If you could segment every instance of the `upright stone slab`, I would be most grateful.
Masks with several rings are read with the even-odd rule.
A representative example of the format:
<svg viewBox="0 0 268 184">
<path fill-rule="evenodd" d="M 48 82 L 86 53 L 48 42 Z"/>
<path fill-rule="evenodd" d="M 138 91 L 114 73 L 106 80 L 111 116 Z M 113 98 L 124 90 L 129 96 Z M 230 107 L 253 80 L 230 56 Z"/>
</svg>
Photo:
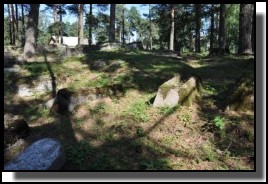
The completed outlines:
<svg viewBox="0 0 268 184">
<path fill-rule="evenodd" d="M 16 158 L 5 164 L 4 169 L 5 170 L 57 170 L 61 169 L 63 165 L 65 160 L 65 156 L 63 148 L 61 144 L 55 139 L 49 138 L 45 138 L 40 140 L 39 140 L 31 145 L 23 152 Z"/>
<path fill-rule="evenodd" d="M 182 83 L 179 76 L 176 76 L 171 79 L 160 86 L 153 104 L 153 107 L 164 107 L 166 106 L 173 107 L 179 104 L 188 106 L 192 104 L 192 102 L 199 93 L 199 92 L 201 88 L 201 82 L 198 78 L 194 77 L 190 77 L 185 83 Z"/>
<path fill-rule="evenodd" d="M 178 92 L 180 83 L 180 77 L 179 75 L 174 77 L 160 86 L 157 93 L 156 97 L 153 104 L 153 107 L 161 107 L 168 106 L 172 107 L 177 105 L 179 101 L 179 96 Z"/>
</svg>

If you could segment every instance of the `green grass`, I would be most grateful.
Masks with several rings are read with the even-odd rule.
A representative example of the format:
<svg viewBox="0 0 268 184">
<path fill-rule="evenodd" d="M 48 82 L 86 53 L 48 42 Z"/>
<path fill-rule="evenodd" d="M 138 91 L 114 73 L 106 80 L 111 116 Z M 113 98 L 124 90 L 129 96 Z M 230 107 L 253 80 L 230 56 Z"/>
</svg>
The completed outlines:
<svg viewBox="0 0 268 184">
<path fill-rule="evenodd" d="M 148 108 L 149 108 L 148 104 L 145 103 L 144 100 L 139 100 L 135 102 L 136 103 L 131 104 L 129 108 L 124 111 L 123 110 L 123 115 L 125 116 L 129 116 L 135 120 L 135 121 L 140 122 L 145 122 L 149 120 L 149 116 L 147 112 Z"/>
</svg>

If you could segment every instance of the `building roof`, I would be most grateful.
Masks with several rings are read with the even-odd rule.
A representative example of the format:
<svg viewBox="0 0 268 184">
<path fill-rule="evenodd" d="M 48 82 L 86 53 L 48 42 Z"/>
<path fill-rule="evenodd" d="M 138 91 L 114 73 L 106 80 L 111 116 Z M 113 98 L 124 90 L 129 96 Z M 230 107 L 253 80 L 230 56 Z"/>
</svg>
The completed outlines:
<svg viewBox="0 0 268 184">
<path fill-rule="evenodd" d="M 65 44 L 69 46 L 76 46 L 78 43 L 78 37 L 69 37 L 63 36 L 63 44 Z M 84 38 L 82 44 L 84 45 L 88 45 L 88 39 Z M 56 36 L 52 36 L 54 42 L 56 40 Z M 60 37 L 59 38 L 60 40 Z"/>
</svg>

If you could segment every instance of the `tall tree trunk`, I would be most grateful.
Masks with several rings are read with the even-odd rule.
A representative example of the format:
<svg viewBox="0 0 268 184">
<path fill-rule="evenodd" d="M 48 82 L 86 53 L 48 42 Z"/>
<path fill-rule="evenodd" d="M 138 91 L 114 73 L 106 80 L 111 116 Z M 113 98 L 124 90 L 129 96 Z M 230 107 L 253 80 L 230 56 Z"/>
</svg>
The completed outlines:
<svg viewBox="0 0 268 184">
<path fill-rule="evenodd" d="M 225 25 L 226 9 L 225 4 L 221 4 L 220 7 L 220 18 L 219 33 L 219 47 L 221 50 L 223 55 L 225 47 L 226 43 L 226 39 L 225 32 L 226 31 L 225 26 Z"/>
<path fill-rule="evenodd" d="M 149 33 L 150 47 L 149 49 L 152 50 L 152 27 L 151 14 L 151 10 L 150 6 L 151 6 L 149 3 L 149 15 L 148 13 L 149 19 Z"/>
<path fill-rule="evenodd" d="M 37 40 L 38 24 L 39 10 L 40 4 L 30 4 L 30 10 L 29 12 L 27 25 L 25 37 L 26 41 L 25 40 L 24 53 L 24 57 L 27 61 L 27 59 L 32 57 L 35 53 L 36 41 Z"/>
<path fill-rule="evenodd" d="M 253 6 L 252 20 L 252 29 L 251 40 L 252 44 L 251 42 L 252 46 L 252 52 L 256 51 L 255 50 L 255 4 L 253 4 L 254 8 Z"/>
<path fill-rule="evenodd" d="M 62 23 L 63 25 L 62 18 L 62 6 L 60 3 L 59 7 L 60 15 L 60 43 L 63 44 L 63 26 Z"/>
<path fill-rule="evenodd" d="M 19 31 L 18 17 L 18 6 L 19 5 L 15 4 L 15 10 L 16 22 L 15 20 L 16 26 L 16 34 L 17 32 L 16 37 L 16 42 L 18 45 L 19 37 L 19 33 L 18 35 Z"/>
<path fill-rule="evenodd" d="M 239 28 L 239 40 L 238 49 L 238 53 L 251 53 L 252 49 L 251 42 L 251 28 L 252 30 L 251 21 L 252 16 L 251 11 L 251 5 L 249 4 L 240 4 L 240 9 Z"/>
<path fill-rule="evenodd" d="M 114 42 L 115 40 L 115 12 L 116 6 L 115 4 L 111 4 L 110 11 L 110 31 L 109 38 L 109 42 Z"/>
<path fill-rule="evenodd" d="M 53 10 L 53 12 L 54 24 L 58 22 L 58 18 L 57 9 L 58 4 L 53 4 L 53 8 L 52 6 Z M 56 43 L 59 43 L 59 35 L 58 34 L 54 36 L 56 36 Z"/>
<path fill-rule="evenodd" d="M 11 46 L 13 42 L 12 24 L 11 9 L 10 11 L 11 7 L 10 5 L 12 4 L 7 4 L 8 8 L 8 12 L 9 22 L 9 28 L 10 42 Z"/>
<path fill-rule="evenodd" d="M 12 30 L 13 28 L 12 35 L 12 41 L 13 39 L 12 45 L 16 45 L 16 33 L 17 35 L 16 30 L 17 30 L 16 25 L 16 21 L 14 9 L 13 4 L 11 4 L 11 8 L 12 18 Z"/>
<path fill-rule="evenodd" d="M 21 8 L 22 18 L 22 34 L 21 45 L 24 46 L 25 42 L 25 28 L 24 13 L 24 4 L 21 4 Z"/>
<path fill-rule="evenodd" d="M 212 3 L 211 8 L 211 13 L 210 11 L 211 15 L 210 13 L 211 19 L 210 34 L 210 50 L 213 49 L 214 39 L 214 26 L 215 28 L 214 23 L 214 6 Z"/>
<path fill-rule="evenodd" d="M 122 15 L 122 41 L 124 45 L 125 43 L 125 37 L 124 28 L 125 26 L 124 23 L 125 25 L 124 20 L 124 14 L 125 8 L 123 4 Z"/>
<path fill-rule="evenodd" d="M 174 16 L 174 4 L 169 5 L 171 6 L 171 23 L 170 38 L 170 42 L 169 49 L 172 51 L 174 51 L 174 31 L 175 27 Z"/>
<path fill-rule="evenodd" d="M 57 4 L 53 4 L 53 13 L 54 23 L 58 22 L 57 8 Z"/>
<path fill-rule="evenodd" d="M 78 45 L 84 44 L 83 43 L 83 4 L 78 4 Z"/>
<path fill-rule="evenodd" d="M 90 4 L 89 19 L 89 34 L 88 41 L 89 45 L 92 45 L 92 25 L 93 27 L 92 22 L 92 4 Z"/>
<path fill-rule="evenodd" d="M 196 4 L 195 7 L 195 21 L 196 25 L 195 32 L 196 35 L 195 40 L 195 52 L 200 53 L 201 49 L 200 48 L 200 35 L 201 19 L 201 4 Z"/>
</svg>

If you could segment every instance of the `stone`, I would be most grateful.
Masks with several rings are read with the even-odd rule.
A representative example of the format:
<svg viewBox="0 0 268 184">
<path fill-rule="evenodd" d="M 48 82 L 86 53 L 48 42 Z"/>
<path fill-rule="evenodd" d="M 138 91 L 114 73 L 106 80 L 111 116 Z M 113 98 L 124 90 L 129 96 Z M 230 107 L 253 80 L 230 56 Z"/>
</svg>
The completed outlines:
<svg viewBox="0 0 268 184">
<path fill-rule="evenodd" d="M 106 66 L 107 68 L 107 66 L 106 62 L 100 59 L 101 60 L 98 60 L 92 63 L 91 68 L 93 70 L 101 70 L 105 68 Z"/>
<path fill-rule="evenodd" d="M 180 77 L 179 75 L 174 77 L 160 86 L 157 93 L 156 97 L 153 104 L 153 107 L 161 107 L 168 106 L 172 107 L 177 105 L 179 100 L 178 90 L 179 90 L 180 81 Z"/>
<path fill-rule="evenodd" d="M 254 111 L 254 77 L 252 76 L 246 76 L 242 75 L 229 89 L 227 89 L 225 96 L 226 96 L 225 101 L 225 109 L 223 110 L 245 111 L 249 111 L 247 110 Z"/>
<path fill-rule="evenodd" d="M 9 73 L 11 72 L 18 73 L 20 72 L 20 69 L 16 68 L 4 68 L 4 72 Z"/>
<path fill-rule="evenodd" d="M 117 49 L 121 47 L 121 43 L 113 42 L 108 42 L 100 44 L 100 49 L 101 51 L 106 50 L 112 50 Z"/>
<path fill-rule="evenodd" d="M 53 138 L 45 138 L 35 142 L 27 148 L 17 157 L 13 160 L 4 165 L 4 170 L 57 170 L 61 169 L 65 161 L 65 157 L 64 150 L 60 142 L 57 140 Z"/>
<path fill-rule="evenodd" d="M 143 47 L 142 42 L 134 42 L 126 44 L 126 48 L 130 49 L 134 49 L 143 50 Z"/>
<path fill-rule="evenodd" d="M 55 101 L 55 98 L 54 98 L 52 99 L 51 99 L 44 104 L 45 107 L 49 109 L 52 108 L 53 105 Z"/>
<path fill-rule="evenodd" d="M 201 89 L 201 80 L 195 77 L 191 77 L 184 83 L 183 84 L 180 80 L 180 76 L 178 75 L 171 79 L 160 86 L 157 93 L 156 97 L 153 103 L 153 107 L 164 107 L 166 106 L 173 107 L 179 104 L 188 106 L 192 104 L 192 102 L 199 93 Z"/>
<path fill-rule="evenodd" d="M 108 66 L 105 70 L 107 72 L 114 72 L 120 68 L 121 68 L 121 63 L 123 62 L 117 61 L 114 62 Z"/>
<path fill-rule="evenodd" d="M 28 86 L 30 85 L 24 84 L 18 85 L 18 91 L 17 93 L 19 97 L 25 97 L 32 96 L 36 93 L 43 93 L 48 92 L 53 90 L 53 86 L 51 80 L 51 79 L 47 78 L 49 79 L 44 78 L 44 79 L 34 81 L 34 85 L 32 86 Z"/>
<path fill-rule="evenodd" d="M 5 148 L 10 146 L 14 144 L 20 139 L 28 137 L 30 134 L 30 129 L 26 121 L 20 116 L 15 116 L 11 117 L 10 115 L 5 115 L 4 118 L 4 146 Z"/>
</svg>

